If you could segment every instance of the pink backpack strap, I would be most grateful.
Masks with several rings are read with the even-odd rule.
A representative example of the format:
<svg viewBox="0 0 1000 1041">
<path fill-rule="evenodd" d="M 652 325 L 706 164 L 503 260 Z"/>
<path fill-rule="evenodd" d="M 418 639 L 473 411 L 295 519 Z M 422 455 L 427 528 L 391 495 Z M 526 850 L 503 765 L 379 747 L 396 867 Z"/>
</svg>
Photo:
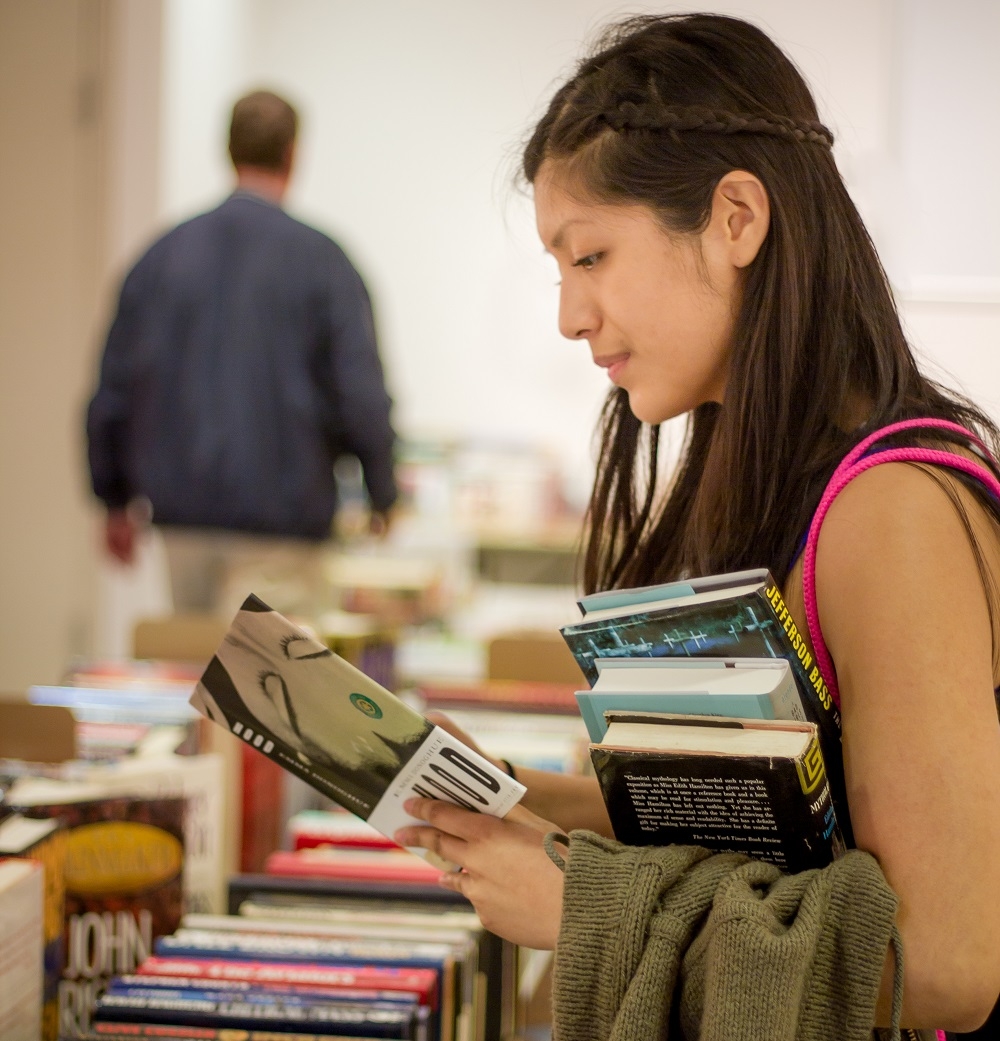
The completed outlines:
<svg viewBox="0 0 1000 1041">
<path fill-rule="evenodd" d="M 972 444 L 974 450 L 991 459 L 988 449 L 974 433 L 955 423 L 934 419 L 914 419 L 887 425 L 865 438 L 848 453 L 832 474 L 810 524 L 803 559 L 803 575 L 805 614 L 818 668 L 836 705 L 840 708 L 840 698 L 835 669 L 821 632 L 816 597 L 815 563 L 819 534 L 824 518 L 837 495 L 852 480 L 875 465 L 890 462 L 918 462 L 945 467 L 968 474 L 983 484 L 1000 501 L 1000 483 L 994 473 L 981 464 L 946 450 L 915 447 L 892 448 L 865 457 L 865 452 L 878 441 L 907 430 L 932 428 L 957 433 Z"/>
</svg>

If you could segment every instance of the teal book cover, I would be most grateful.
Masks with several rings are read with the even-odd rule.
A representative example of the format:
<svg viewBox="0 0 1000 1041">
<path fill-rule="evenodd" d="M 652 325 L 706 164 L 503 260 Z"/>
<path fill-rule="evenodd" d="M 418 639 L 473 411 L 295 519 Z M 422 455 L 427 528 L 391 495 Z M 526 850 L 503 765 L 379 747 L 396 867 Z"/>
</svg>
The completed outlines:
<svg viewBox="0 0 1000 1041">
<path fill-rule="evenodd" d="M 700 691 L 688 692 L 622 692 L 580 691 L 575 695 L 591 741 L 600 742 L 606 734 L 607 724 L 603 714 L 608 711 L 654 712 L 687 715 L 708 715 L 734 717 L 749 719 L 775 719 L 773 708 L 768 694 L 714 694 Z"/>
</svg>

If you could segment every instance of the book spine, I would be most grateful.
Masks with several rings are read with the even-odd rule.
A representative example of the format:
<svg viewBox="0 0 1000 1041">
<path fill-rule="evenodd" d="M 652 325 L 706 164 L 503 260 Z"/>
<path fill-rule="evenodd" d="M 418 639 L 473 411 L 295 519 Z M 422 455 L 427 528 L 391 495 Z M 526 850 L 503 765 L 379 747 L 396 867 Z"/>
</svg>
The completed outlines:
<svg viewBox="0 0 1000 1041">
<path fill-rule="evenodd" d="M 797 682 L 794 678 L 794 674 L 790 673 L 787 682 L 783 683 L 773 691 L 770 697 L 772 712 L 771 718 L 794 720 L 803 722 L 807 721 L 807 717 Z"/>
<path fill-rule="evenodd" d="M 249 957 L 263 961 L 273 960 L 338 964 L 439 967 L 447 957 L 447 945 L 431 943 L 399 943 L 390 941 L 347 940 L 337 938 L 187 929 L 181 929 L 172 935 L 159 937 L 154 943 L 154 954 L 187 957 Z"/>
<path fill-rule="evenodd" d="M 326 847 L 292 851 L 278 849 L 266 858 L 265 867 L 268 874 L 278 876 L 353 879 L 360 881 L 435 884 L 443 870 L 415 855 L 401 854 L 398 847 L 393 851 L 376 851 L 373 856 L 362 859 L 351 856 L 351 851 L 340 850 L 340 855 L 333 849 Z"/>
<path fill-rule="evenodd" d="M 769 581 L 760 596 L 765 606 L 771 613 L 784 635 L 787 643 L 785 656 L 792 667 L 807 705 L 811 707 L 810 719 L 821 727 L 839 734 L 841 722 L 839 712 L 822 677 L 807 635 L 797 627 L 784 602 L 781 591 L 776 582 Z"/>
<path fill-rule="evenodd" d="M 438 975 L 433 969 L 395 966 L 357 965 L 330 965 L 326 964 L 277 962 L 258 960 L 229 960 L 225 958 L 213 958 L 206 952 L 200 952 L 200 957 L 182 958 L 154 955 L 144 961 L 137 969 L 136 975 L 186 976 L 192 978 L 245 980 L 255 984 L 288 983 L 320 987 L 334 987 L 355 986 L 417 993 L 423 1003 L 436 1004 Z"/>
<path fill-rule="evenodd" d="M 412 1035 L 415 1018 L 412 1009 L 371 1007 L 358 1004 L 325 1004 L 297 1005 L 276 997 L 271 1001 L 266 994 L 259 994 L 256 1001 L 207 998 L 195 994 L 176 996 L 165 994 L 142 995 L 120 991 L 106 994 L 99 998 L 94 1013 L 96 1021 L 157 1022 L 167 1019 L 178 1025 L 213 1026 L 248 1029 L 263 1025 L 276 1029 L 302 1029 L 321 1034 L 350 1034 L 357 1037 L 406 1039 Z"/>
<path fill-rule="evenodd" d="M 160 1039 L 164 1041 L 234 1041 L 234 1031 L 229 1028 L 200 1027 L 192 1025 L 183 1025 L 106 1021 L 95 1023 L 90 1031 L 79 1036 L 78 1041 L 145 1041 L 149 1039 Z M 325 1034 L 262 1030 L 250 1030 L 236 1034 L 238 1041 L 328 1041 L 330 1034 Z M 353 1041 L 343 1037 L 341 1041 Z"/>
<path fill-rule="evenodd" d="M 361 1006 L 370 1009 L 385 1009 L 397 1011 L 417 1004 L 416 996 L 411 994 L 395 994 L 386 999 L 365 991 L 349 992 L 296 991 L 291 989 L 271 986 L 235 991 L 224 985 L 220 986 L 210 981 L 200 981 L 200 985 L 183 985 L 174 980 L 171 986 L 163 986 L 155 976 L 136 982 L 126 982 L 125 978 L 112 979 L 103 997 L 122 996 L 153 1001 L 204 1001 L 222 1003 L 245 1002 L 251 1004 L 279 1004 L 290 1007 L 311 1008 L 319 1007 L 344 1008 Z"/>
<path fill-rule="evenodd" d="M 275 982 L 255 983 L 245 980 L 234 980 L 136 974 L 114 977 L 109 986 L 108 992 L 116 992 L 125 988 L 155 989 L 164 992 L 211 992 L 220 996 L 227 995 L 231 998 L 243 994 L 253 994 L 262 990 L 272 994 L 285 996 L 289 1000 L 311 1000 L 322 1002 L 333 1000 L 347 1002 L 390 1002 L 406 1005 L 418 1002 L 418 994 L 406 991 L 378 990 L 367 988 L 355 988 L 347 986 L 322 988 Z"/>
<path fill-rule="evenodd" d="M 844 770 L 840 713 L 821 674 L 807 634 L 797 627 L 788 610 L 777 583 L 769 579 L 758 600 L 770 611 L 786 642 L 786 657 L 791 666 L 801 693 L 807 718 L 816 723 L 840 835 L 849 845 L 853 845 L 853 832 L 851 826 Z"/>
</svg>

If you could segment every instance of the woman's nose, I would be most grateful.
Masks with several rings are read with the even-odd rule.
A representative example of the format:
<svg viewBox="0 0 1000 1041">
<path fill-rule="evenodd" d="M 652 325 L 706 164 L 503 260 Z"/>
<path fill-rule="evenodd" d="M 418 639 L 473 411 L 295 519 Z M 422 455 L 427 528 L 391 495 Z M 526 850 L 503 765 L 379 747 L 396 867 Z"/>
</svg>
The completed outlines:
<svg viewBox="0 0 1000 1041">
<path fill-rule="evenodd" d="M 559 331 L 565 338 L 574 340 L 585 339 L 592 335 L 596 330 L 599 320 L 596 309 L 588 294 L 581 289 L 570 285 L 564 280 L 560 288 L 559 314 L 558 319 Z"/>
</svg>

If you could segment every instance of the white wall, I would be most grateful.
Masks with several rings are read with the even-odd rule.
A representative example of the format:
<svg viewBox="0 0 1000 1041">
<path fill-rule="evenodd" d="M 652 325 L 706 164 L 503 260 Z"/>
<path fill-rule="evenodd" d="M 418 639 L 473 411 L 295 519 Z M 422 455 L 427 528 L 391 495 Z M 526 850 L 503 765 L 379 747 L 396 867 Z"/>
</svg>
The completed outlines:
<svg viewBox="0 0 1000 1041">
<path fill-rule="evenodd" d="M 86 650 L 93 560 L 81 446 L 82 390 L 88 378 L 87 335 L 92 332 L 100 219 L 97 54 L 101 29 L 99 9 L 74 1 L 43 10 L 35 5 L 0 0 L 0 138 L 5 143 L 0 165 L 0 692 L 20 692 L 31 682 L 56 680 L 70 655 Z"/>
<path fill-rule="evenodd" d="M 292 208 L 339 237 L 365 272 L 376 296 L 401 430 L 540 440 L 564 458 L 579 491 L 588 485 L 590 429 L 606 384 L 580 347 L 558 339 L 554 274 L 533 237 L 529 205 L 509 188 L 510 157 L 551 89 L 595 27 L 625 10 L 665 10 L 671 5 L 593 0 L 377 0 L 161 0 L 122 0 L 67 0 L 55 6 L 0 0 L 0 123 L 5 141 L 20 141 L 16 161 L 0 165 L 0 691 L 56 678 L 70 653 L 113 646 L 94 626 L 124 600 L 136 605 L 136 583 L 105 567 L 97 581 L 96 511 L 88 500 L 82 453 L 82 409 L 91 388 L 100 338 L 122 269 L 159 228 L 218 199 L 230 183 L 223 147 L 228 107 L 239 92 L 263 82 L 286 91 L 300 104 L 306 120 Z M 1000 35 L 996 0 L 852 0 L 745 0 L 723 8 L 757 21 L 786 47 L 814 85 L 824 117 L 838 134 L 837 156 L 900 290 L 906 322 L 929 365 L 1000 412 L 1000 211 L 992 205 L 1000 143 L 995 131 L 1000 69 L 991 51 Z"/>
<path fill-rule="evenodd" d="M 169 106 L 163 210 L 171 220 L 211 203 L 229 184 L 222 144 L 231 100 L 242 91 L 263 84 L 288 93 L 304 113 L 300 168 L 289 208 L 337 236 L 366 275 L 374 293 L 399 427 L 408 436 L 435 434 L 532 441 L 548 445 L 563 461 L 580 498 L 589 486 L 591 430 L 608 385 L 580 345 L 563 342 L 556 330 L 555 270 L 537 242 L 529 199 L 510 185 L 519 142 L 594 29 L 625 11 L 664 10 L 660 3 L 613 4 L 603 0 L 513 0 L 500 4 L 447 0 L 385 0 L 373 5 L 341 0 L 266 0 L 208 5 L 192 0 L 169 0 L 165 86 Z M 835 6 L 795 0 L 758 0 L 723 6 L 762 24 L 782 42 L 806 71 L 840 137 L 839 153 L 850 171 L 878 165 L 888 134 L 892 92 L 886 62 L 891 22 L 887 0 L 847 0 Z"/>
</svg>

